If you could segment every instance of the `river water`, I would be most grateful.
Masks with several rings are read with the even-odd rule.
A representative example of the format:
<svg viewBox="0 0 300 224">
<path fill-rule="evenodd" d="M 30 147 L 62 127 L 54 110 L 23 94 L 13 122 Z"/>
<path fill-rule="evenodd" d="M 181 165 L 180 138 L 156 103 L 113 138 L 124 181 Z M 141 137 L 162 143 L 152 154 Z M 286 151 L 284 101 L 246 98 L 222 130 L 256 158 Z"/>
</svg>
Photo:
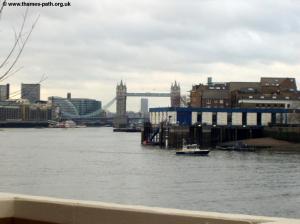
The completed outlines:
<svg viewBox="0 0 300 224">
<path fill-rule="evenodd" d="M 51 129 L 1 129 L 0 134 L 0 191 L 36 195 L 119 203 L 207 211 L 236 213 L 282 217 L 300 218 L 300 153 L 294 152 L 270 152 L 266 151 L 256 152 L 230 152 L 213 150 L 208 157 L 194 157 L 176 156 L 174 150 L 162 150 L 157 148 L 140 146 L 140 133 L 114 133 L 111 128 Z"/>
</svg>

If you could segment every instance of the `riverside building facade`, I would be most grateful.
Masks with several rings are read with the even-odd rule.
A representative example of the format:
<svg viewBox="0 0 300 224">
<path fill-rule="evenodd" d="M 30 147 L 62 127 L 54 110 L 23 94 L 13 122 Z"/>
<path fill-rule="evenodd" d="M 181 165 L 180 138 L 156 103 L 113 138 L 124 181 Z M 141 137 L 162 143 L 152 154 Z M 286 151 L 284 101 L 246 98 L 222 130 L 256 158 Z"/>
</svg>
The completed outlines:
<svg viewBox="0 0 300 224">
<path fill-rule="evenodd" d="M 52 104 L 55 109 L 56 118 L 60 120 L 73 120 L 77 122 L 87 123 L 92 122 L 96 122 L 100 119 L 104 117 L 105 117 L 105 113 L 102 109 L 102 105 L 101 101 L 93 100 L 95 99 L 77 98 L 72 98 L 70 93 L 68 93 L 68 97 L 66 98 L 52 96 L 48 98 L 49 102 Z"/>
<path fill-rule="evenodd" d="M 23 99 L 27 99 L 30 103 L 34 103 L 38 101 L 40 101 L 40 84 L 26 84 L 22 83 L 21 86 L 21 98 Z"/>
<path fill-rule="evenodd" d="M 10 126 L 14 127 L 23 126 L 40 126 L 38 125 L 48 126 L 48 121 L 52 119 L 52 105 L 46 102 L 40 102 L 33 104 L 26 100 L 9 100 L 5 101 L 0 101 L 0 126 Z"/>
<path fill-rule="evenodd" d="M 159 125 L 162 122 L 167 122 L 170 124 L 188 126 L 195 125 L 214 126 L 238 126 L 242 127 L 253 126 L 257 126 L 259 127 L 264 126 L 285 124 L 300 124 L 300 120 L 296 118 L 298 118 L 300 114 L 300 109 L 269 108 L 191 108 L 193 107 L 185 108 L 177 108 L 168 107 L 164 108 L 150 108 L 150 122 L 155 126 Z"/>
<path fill-rule="evenodd" d="M 270 78 L 262 77 L 259 82 L 230 82 L 222 83 L 212 82 L 211 77 L 206 85 L 202 84 L 196 85 L 193 86 L 190 92 L 190 106 L 193 107 L 218 108 L 293 108 L 297 108 L 300 101 L 300 94 L 297 88 L 295 78 L 285 77 L 278 78 L 272 77 Z"/>
<path fill-rule="evenodd" d="M 262 77 L 259 82 L 213 82 L 212 78 L 208 78 L 207 84 L 194 85 L 190 93 L 190 103 L 188 107 L 152 108 L 150 108 L 150 120 L 152 124 L 157 125 L 165 121 L 171 124 L 188 125 L 186 126 L 197 124 L 211 126 L 259 126 L 277 125 L 300 124 L 300 92 L 298 91 L 295 78 L 285 77 L 278 78 L 272 77 L 270 78 Z"/>
</svg>

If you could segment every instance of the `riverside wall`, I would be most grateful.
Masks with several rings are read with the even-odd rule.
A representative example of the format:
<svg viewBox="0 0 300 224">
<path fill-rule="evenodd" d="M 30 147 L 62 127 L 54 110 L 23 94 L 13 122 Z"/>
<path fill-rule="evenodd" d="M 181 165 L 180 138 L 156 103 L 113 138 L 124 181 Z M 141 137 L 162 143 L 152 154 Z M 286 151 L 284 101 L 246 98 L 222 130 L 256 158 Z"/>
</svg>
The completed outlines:
<svg viewBox="0 0 300 224">
<path fill-rule="evenodd" d="M 241 224 L 300 224 L 300 219 L 292 219 L 269 217 L 219 213 L 198 211 L 192 211 L 152 207 L 124 205 L 89 201 L 70 200 L 54 198 L 12 194 L 0 193 L 0 224 L 100 224 L 154 224 Z"/>
<path fill-rule="evenodd" d="M 290 127 L 278 126 L 274 126 L 272 127 L 265 127 L 264 130 L 264 136 L 267 137 L 271 137 L 279 140 L 283 140 L 291 142 L 300 143 L 300 126 Z"/>
</svg>

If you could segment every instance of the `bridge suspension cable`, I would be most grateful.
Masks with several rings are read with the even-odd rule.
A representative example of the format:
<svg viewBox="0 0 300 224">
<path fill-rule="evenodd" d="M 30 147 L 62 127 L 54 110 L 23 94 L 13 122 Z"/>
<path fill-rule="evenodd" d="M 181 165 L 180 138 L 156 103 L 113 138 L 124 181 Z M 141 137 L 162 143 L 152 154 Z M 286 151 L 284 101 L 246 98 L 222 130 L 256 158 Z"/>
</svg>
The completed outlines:
<svg viewBox="0 0 300 224">
<path fill-rule="evenodd" d="M 103 110 L 107 110 L 111 105 L 114 105 L 112 104 L 116 101 L 116 97 L 115 97 L 102 107 Z"/>
</svg>

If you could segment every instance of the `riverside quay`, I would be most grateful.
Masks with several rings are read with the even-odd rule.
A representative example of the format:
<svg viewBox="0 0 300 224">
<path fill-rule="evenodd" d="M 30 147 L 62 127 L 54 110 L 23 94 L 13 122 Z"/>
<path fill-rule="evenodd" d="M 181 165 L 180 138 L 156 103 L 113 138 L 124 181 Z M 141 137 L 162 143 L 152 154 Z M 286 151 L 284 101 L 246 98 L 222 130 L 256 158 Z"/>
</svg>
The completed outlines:
<svg viewBox="0 0 300 224">
<path fill-rule="evenodd" d="M 198 144 L 202 146 L 213 146 L 226 141 L 234 141 L 247 138 L 263 137 L 265 128 L 273 126 L 294 126 L 300 124 L 300 109 L 268 108 L 199 108 L 189 107 L 185 108 L 181 107 L 176 108 L 172 107 L 164 107 L 162 108 L 150 108 L 150 122 L 145 124 L 142 134 L 142 143 L 153 144 L 157 144 L 168 147 L 180 147 L 183 141 L 193 144 Z"/>
<path fill-rule="evenodd" d="M 300 220 L 292 219 L 244 215 L 216 213 L 211 212 L 191 211 L 173 209 L 126 205 L 114 204 L 100 202 L 82 201 L 23 195 L 0 193 L 0 224 L 63 224 L 67 223 L 72 224 L 97 224 L 101 223 L 106 224 L 191 224 L 300 224 Z"/>
</svg>

